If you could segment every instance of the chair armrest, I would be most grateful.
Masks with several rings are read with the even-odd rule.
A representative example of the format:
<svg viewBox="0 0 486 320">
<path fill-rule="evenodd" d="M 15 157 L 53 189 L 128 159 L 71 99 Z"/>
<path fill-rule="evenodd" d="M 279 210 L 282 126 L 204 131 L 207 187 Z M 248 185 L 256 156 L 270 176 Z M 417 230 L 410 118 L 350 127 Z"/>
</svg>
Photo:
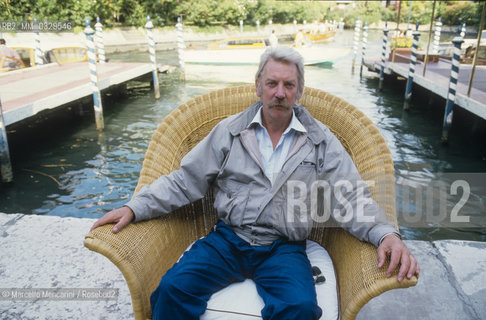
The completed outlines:
<svg viewBox="0 0 486 320">
<path fill-rule="evenodd" d="M 373 245 L 359 240 L 340 228 L 334 228 L 327 231 L 323 243 L 332 258 L 337 275 L 337 280 L 339 285 L 340 305 L 341 316 L 343 320 L 354 319 L 360 310 L 368 301 L 386 291 L 397 288 L 405 288 L 416 285 L 418 280 L 415 276 L 409 280 L 406 278 L 399 283 L 397 277 L 398 269 L 389 279 L 386 275 L 388 263 L 381 269 L 377 268 L 378 260 L 377 249 Z"/>
<path fill-rule="evenodd" d="M 127 281 L 131 296 L 135 319 L 151 319 L 151 313 L 149 300 L 151 294 L 157 287 L 163 274 L 175 263 L 187 247 L 196 237 L 195 232 L 190 232 L 187 223 L 187 219 L 182 215 L 174 213 L 164 218 L 135 223 L 129 225 L 116 234 L 112 233 L 112 225 L 105 225 L 94 230 L 85 236 L 84 244 L 88 249 L 103 254 L 118 267 Z"/>
</svg>

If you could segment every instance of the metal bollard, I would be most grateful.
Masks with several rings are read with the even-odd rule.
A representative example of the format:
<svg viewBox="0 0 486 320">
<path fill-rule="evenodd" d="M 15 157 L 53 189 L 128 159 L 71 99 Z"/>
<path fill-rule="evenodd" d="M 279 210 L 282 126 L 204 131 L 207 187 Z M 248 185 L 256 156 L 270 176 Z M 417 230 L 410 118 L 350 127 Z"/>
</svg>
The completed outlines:
<svg viewBox="0 0 486 320">
<path fill-rule="evenodd" d="M 269 34 L 273 33 L 272 32 L 272 23 L 273 23 L 271 19 L 269 21 Z"/>
<path fill-rule="evenodd" d="M 296 34 L 297 32 L 297 22 L 294 18 L 293 23 L 293 33 Z"/>
<path fill-rule="evenodd" d="M 418 48 L 418 44 L 420 33 L 418 29 L 419 24 L 417 22 L 416 27 L 416 31 L 412 33 L 413 37 L 413 40 L 411 57 L 409 67 L 409 72 L 406 86 L 405 99 L 403 109 L 405 110 L 409 110 L 410 106 L 410 102 L 412 94 L 413 77 L 414 75 L 417 58 L 416 57 Z"/>
<path fill-rule="evenodd" d="M 439 49 L 441 32 L 442 23 L 441 22 L 441 18 L 439 17 L 437 22 L 436 23 L 434 34 L 433 48 L 432 51 L 433 54 L 436 55 L 439 53 Z"/>
<path fill-rule="evenodd" d="M 353 54 L 352 69 L 353 74 L 354 72 L 355 62 L 357 54 L 357 50 L 358 50 L 360 34 L 361 24 L 360 18 L 358 18 L 355 23 L 355 29 L 353 47 Z"/>
<path fill-rule="evenodd" d="M 38 22 L 36 18 L 34 18 L 33 23 L 33 28 L 35 36 L 35 58 L 34 56 L 35 65 L 43 65 L 44 61 L 42 55 L 42 51 L 40 46 L 40 42 L 39 27 Z"/>
<path fill-rule="evenodd" d="M 260 33 L 260 22 L 258 19 L 256 22 L 257 29 L 257 33 Z"/>
<path fill-rule="evenodd" d="M 177 43 L 178 53 L 179 63 L 181 74 L 181 79 L 185 79 L 185 71 L 184 50 L 185 46 L 183 36 L 183 25 L 181 22 L 181 20 L 179 16 L 178 21 L 178 22 L 176 26 L 177 30 Z"/>
<path fill-rule="evenodd" d="M 454 45 L 449 86 L 447 99 L 444 114 L 443 126 L 442 135 L 442 142 L 447 143 L 448 139 L 448 134 L 452 123 L 453 113 L 453 108 L 455 101 L 457 82 L 459 73 L 459 69 L 461 52 L 461 46 L 464 41 L 460 33 L 461 26 L 458 33 L 452 41 L 453 45 Z"/>
<path fill-rule="evenodd" d="M 240 33 L 243 33 L 243 20 L 241 20 L 239 21 L 240 27 Z"/>
<path fill-rule="evenodd" d="M 96 128 L 100 131 L 104 129 L 103 110 L 102 106 L 101 95 L 98 82 L 97 73 L 96 57 L 95 48 L 93 37 L 95 32 L 90 26 L 90 18 L 85 18 L 86 27 L 84 31 L 87 40 L 88 54 L 88 60 L 89 64 L 91 85 L 93 94 L 94 111 L 95 113 Z"/>
<path fill-rule="evenodd" d="M 1 181 L 7 183 L 13 181 L 13 174 L 10 157 L 8 144 L 6 131 L 6 127 L 4 123 L 2 107 L 0 99 L 0 167 Z"/>
<path fill-rule="evenodd" d="M 104 46 L 103 33 L 103 29 L 102 31 L 103 26 L 100 22 L 100 18 L 98 16 L 97 18 L 97 22 L 95 26 L 96 31 L 95 36 L 96 45 L 98 53 L 98 60 L 101 64 L 106 62 L 105 55 Z"/>
<path fill-rule="evenodd" d="M 387 23 L 386 21 L 385 27 L 383 31 L 383 45 L 382 50 L 381 65 L 379 81 L 379 88 L 380 92 L 383 88 L 384 74 L 385 65 L 386 61 L 386 57 L 388 41 L 388 34 L 389 30 L 387 28 Z"/>
<path fill-rule="evenodd" d="M 147 30 L 149 49 L 150 59 L 152 66 L 153 83 L 155 99 L 159 99 L 160 97 L 158 74 L 156 62 L 155 51 L 155 42 L 153 37 L 152 30 L 154 26 L 150 19 L 150 16 L 147 16 L 147 23 L 144 25 Z"/>
<path fill-rule="evenodd" d="M 365 22 L 363 29 L 362 47 L 361 58 L 360 73 L 360 77 L 362 77 L 363 65 L 364 67 L 365 60 L 365 56 L 367 44 L 368 30 L 367 22 Z"/>
</svg>

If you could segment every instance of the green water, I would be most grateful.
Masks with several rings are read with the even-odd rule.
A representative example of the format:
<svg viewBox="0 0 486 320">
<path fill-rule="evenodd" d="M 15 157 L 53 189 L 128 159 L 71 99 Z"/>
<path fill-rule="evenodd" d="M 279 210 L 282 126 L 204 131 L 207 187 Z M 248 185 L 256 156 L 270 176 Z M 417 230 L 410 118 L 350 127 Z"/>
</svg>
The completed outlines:
<svg viewBox="0 0 486 320">
<path fill-rule="evenodd" d="M 131 196 L 135 187 L 146 148 L 156 127 L 168 113 L 180 104 L 195 96 L 217 89 L 242 84 L 232 80 L 239 76 L 234 70 L 210 70 L 187 81 L 180 81 L 178 72 L 159 75 L 161 100 L 156 101 L 151 88 L 132 82 L 125 98 L 116 101 L 104 96 L 105 130 L 100 135 L 96 130 L 93 116 L 88 114 L 73 120 L 60 119 L 63 124 L 47 128 L 41 124 L 31 134 L 30 138 L 11 146 L 14 171 L 14 183 L 0 186 L 0 212 L 96 218 L 111 209 L 123 205 Z M 486 241 L 486 198 L 484 185 L 486 168 L 486 148 L 484 136 L 472 130 L 473 126 L 484 126 L 484 122 L 472 120 L 459 114 L 451 132 L 451 140 L 448 146 L 441 145 L 442 101 L 436 100 L 437 106 L 430 105 L 427 97 L 414 97 L 411 110 L 407 112 L 402 111 L 404 82 L 387 81 L 382 92 L 378 91 L 378 76 L 365 70 L 363 79 L 359 77 L 359 63 L 352 74 L 353 53 L 350 53 L 335 63 L 332 68 L 307 67 L 306 72 L 306 85 L 325 90 L 340 97 L 357 106 L 375 123 L 389 145 L 395 166 L 397 179 L 397 205 L 402 233 L 409 239 L 439 239 L 448 238 Z M 465 224 L 451 222 L 448 217 L 439 221 L 432 220 L 415 226 L 402 218 L 419 211 L 417 204 L 405 206 L 402 200 L 409 189 L 405 188 L 400 181 L 404 180 L 426 185 L 434 181 L 451 182 L 462 177 L 470 186 L 469 197 L 457 214 L 461 217 L 470 217 L 470 222 Z M 112 61 L 149 62 L 148 53 L 126 53 L 107 56 Z M 369 56 L 380 56 L 381 34 L 371 33 L 367 52 Z M 157 54 L 157 63 L 177 66 L 177 53 L 173 51 L 164 51 Z M 352 47 L 352 32 L 346 32 L 329 45 Z M 463 189 L 458 189 L 458 195 L 450 197 L 447 201 L 448 214 L 460 200 Z M 219 71 L 221 80 L 207 80 L 205 76 L 212 75 Z"/>
</svg>

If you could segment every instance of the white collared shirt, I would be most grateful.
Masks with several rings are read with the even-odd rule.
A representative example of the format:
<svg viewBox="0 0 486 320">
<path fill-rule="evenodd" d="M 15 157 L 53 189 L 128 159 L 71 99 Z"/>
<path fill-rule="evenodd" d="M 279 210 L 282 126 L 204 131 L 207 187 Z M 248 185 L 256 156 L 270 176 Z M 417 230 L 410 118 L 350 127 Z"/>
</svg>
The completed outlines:
<svg viewBox="0 0 486 320">
<path fill-rule="evenodd" d="M 249 125 L 256 123 L 255 129 L 255 133 L 259 148 L 265 176 L 270 180 L 272 184 L 273 184 L 278 174 L 281 170 L 283 165 L 287 158 L 296 131 L 307 132 L 303 125 L 297 118 L 293 110 L 291 121 L 281 137 L 275 149 L 273 149 L 273 144 L 267 131 L 262 122 L 262 107 L 261 107 Z"/>
</svg>

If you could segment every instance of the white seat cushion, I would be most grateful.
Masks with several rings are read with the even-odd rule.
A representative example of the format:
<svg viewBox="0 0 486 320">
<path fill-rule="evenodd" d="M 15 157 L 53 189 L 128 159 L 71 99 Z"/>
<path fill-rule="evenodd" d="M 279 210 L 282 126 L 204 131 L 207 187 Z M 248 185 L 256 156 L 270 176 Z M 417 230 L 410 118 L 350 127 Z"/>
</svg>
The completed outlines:
<svg viewBox="0 0 486 320">
<path fill-rule="evenodd" d="M 238 320 L 261 319 L 261 311 L 264 306 L 264 302 L 258 294 L 254 282 L 247 278 L 245 281 L 233 284 L 225 288 L 214 294 L 209 300 L 206 312 L 201 316 L 201 320 Z M 336 279 L 332 261 L 326 250 L 316 242 L 307 240 L 307 245 L 306 252 L 310 261 L 312 266 L 316 266 L 320 269 L 326 280 L 324 283 L 316 284 L 316 290 L 318 303 L 323 311 L 322 320 L 334 320 L 339 319 L 339 312 Z"/>
</svg>

